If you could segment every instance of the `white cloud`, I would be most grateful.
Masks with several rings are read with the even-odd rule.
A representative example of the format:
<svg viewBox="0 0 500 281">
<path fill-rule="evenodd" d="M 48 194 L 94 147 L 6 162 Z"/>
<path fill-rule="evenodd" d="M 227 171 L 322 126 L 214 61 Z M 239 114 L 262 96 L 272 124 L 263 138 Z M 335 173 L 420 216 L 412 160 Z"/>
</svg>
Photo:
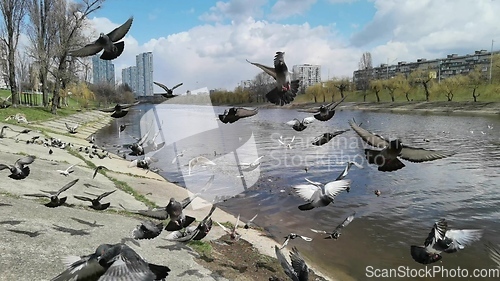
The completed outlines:
<svg viewBox="0 0 500 281">
<path fill-rule="evenodd" d="M 305 14 L 310 7 L 315 4 L 317 0 L 278 0 L 271 9 L 272 12 L 270 16 L 269 15 L 270 19 L 284 19 L 290 17 L 294 15 L 301 15 Z"/>
<path fill-rule="evenodd" d="M 263 13 L 262 8 L 261 10 L 262 5 L 266 4 L 268 0 L 254 0 L 250 1 L 244 0 L 230 0 L 226 2 L 220 1 L 216 2 L 215 6 L 211 7 L 209 11 L 203 14 L 199 17 L 202 20 L 209 22 L 221 22 L 226 19 L 233 20 L 237 22 L 243 21 L 250 17 L 257 18 L 262 17 Z"/>
</svg>

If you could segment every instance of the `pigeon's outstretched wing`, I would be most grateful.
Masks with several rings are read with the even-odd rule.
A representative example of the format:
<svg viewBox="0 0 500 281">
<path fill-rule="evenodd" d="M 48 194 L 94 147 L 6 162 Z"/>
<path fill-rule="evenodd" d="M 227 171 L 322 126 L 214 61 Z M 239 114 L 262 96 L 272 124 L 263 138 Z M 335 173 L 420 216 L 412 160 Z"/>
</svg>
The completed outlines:
<svg viewBox="0 0 500 281">
<path fill-rule="evenodd" d="M 259 63 L 252 62 L 248 60 L 245 60 L 249 63 L 258 67 L 271 76 L 275 79 L 277 79 L 277 77 L 276 72 L 274 67 L 271 67 L 263 65 Z"/>
<path fill-rule="evenodd" d="M 389 142 L 381 136 L 371 133 L 363 128 L 359 127 L 355 122 L 354 120 L 349 120 L 349 123 L 352 129 L 367 143 L 372 146 L 380 148 L 383 148 L 389 145 Z"/>
<path fill-rule="evenodd" d="M 130 17 L 126 22 L 109 33 L 107 35 L 112 42 L 116 42 L 120 40 L 125 37 L 126 33 L 127 34 L 131 27 L 133 21 L 133 17 Z"/>
<path fill-rule="evenodd" d="M 435 160 L 445 158 L 451 156 L 455 154 L 455 152 L 451 152 L 439 151 L 429 150 L 421 148 L 415 148 L 404 145 L 400 153 L 400 157 L 406 160 L 413 162 L 422 162 Z"/>
</svg>

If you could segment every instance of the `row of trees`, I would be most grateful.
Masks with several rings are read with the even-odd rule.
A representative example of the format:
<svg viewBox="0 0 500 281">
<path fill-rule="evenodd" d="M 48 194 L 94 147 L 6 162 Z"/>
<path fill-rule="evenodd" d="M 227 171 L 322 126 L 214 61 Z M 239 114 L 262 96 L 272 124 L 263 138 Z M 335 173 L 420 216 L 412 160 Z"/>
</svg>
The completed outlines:
<svg viewBox="0 0 500 281">
<path fill-rule="evenodd" d="M 3 20 L 0 27 L 0 51 L 3 59 L 0 63 L 4 74 L 4 80 L 11 90 L 12 94 L 12 101 L 14 105 L 18 104 L 18 85 L 29 85 L 33 88 L 39 88 L 43 95 L 43 106 L 49 106 L 49 94 L 52 93 L 52 101 L 51 112 L 56 114 L 60 99 L 60 93 L 66 93 L 71 83 L 77 83 L 78 79 L 77 74 L 81 68 L 88 68 L 88 62 L 81 59 L 68 56 L 69 50 L 79 48 L 90 40 L 84 32 L 88 25 L 87 19 L 89 15 L 101 7 L 104 0 L 82 0 L 78 1 L 56 0 L 0 0 L 0 10 Z M 29 43 L 21 52 L 18 44 L 21 33 L 28 34 Z M 23 79 L 20 84 L 19 79 Z"/>
</svg>

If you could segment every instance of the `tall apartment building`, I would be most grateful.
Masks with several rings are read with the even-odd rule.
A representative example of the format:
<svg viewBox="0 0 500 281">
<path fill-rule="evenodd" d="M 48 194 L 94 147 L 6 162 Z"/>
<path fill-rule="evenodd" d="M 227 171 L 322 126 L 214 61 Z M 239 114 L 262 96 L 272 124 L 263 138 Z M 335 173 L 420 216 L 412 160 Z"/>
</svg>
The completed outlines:
<svg viewBox="0 0 500 281">
<path fill-rule="evenodd" d="M 292 69 L 293 75 L 293 79 L 300 79 L 301 83 L 301 91 L 305 90 L 308 87 L 317 83 L 321 83 L 321 66 L 319 65 L 301 64 L 303 65 L 294 65 Z"/>
<path fill-rule="evenodd" d="M 127 85 L 131 88 L 133 92 L 135 97 L 137 97 L 138 89 L 138 84 L 137 86 L 138 81 L 137 74 L 137 67 L 135 66 L 131 66 L 126 68 L 122 69 L 122 83 Z"/>
<path fill-rule="evenodd" d="M 153 56 L 152 52 L 145 52 L 147 53 L 142 53 L 136 56 L 137 76 L 138 81 L 137 86 L 137 94 L 140 96 L 153 96 Z"/>
<path fill-rule="evenodd" d="M 101 60 L 98 55 L 96 55 L 92 57 L 93 84 L 106 83 L 108 83 L 114 87 L 115 85 L 115 74 L 114 65 L 111 61 L 107 60 Z"/>
<path fill-rule="evenodd" d="M 456 75 L 461 74 L 465 75 L 479 66 L 483 72 L 490 72 L 490 62 L 492 54 L 499 54 L 500 51 L 489 52 L 485 50 L 474 51 L 474 54 L 461 55 L 455 54 L 450 54 L 445 58 L 440 58 L 429 60 L 421 58 L 414 62 L 401 61 L 394 65 L 381 64 L 379 67 L 363 70 L 356 70 L 353 74 L 353 80 L 358 90 L 362 89 L 366 80 L 387 79 L 394 77 L 400 73 L 407 76 L 416 69 L 421 69 L 429 72 L 429 77 L 435 78 L 439 80 L 447 78 Z"/>
</svg>

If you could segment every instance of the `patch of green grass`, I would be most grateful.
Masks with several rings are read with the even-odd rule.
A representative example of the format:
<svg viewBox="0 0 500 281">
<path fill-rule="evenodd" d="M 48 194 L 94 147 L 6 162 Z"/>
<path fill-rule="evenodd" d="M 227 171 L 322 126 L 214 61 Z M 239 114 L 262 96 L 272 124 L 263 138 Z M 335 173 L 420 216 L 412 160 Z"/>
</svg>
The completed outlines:
<svg viewBox="0 0 500 281">
<path fill-rule="evenodd" d="M 20 199 L 22 197 L 19 195 L 15 194 L 2 190 L 0 190 L 0 195 L 3 196 L 4 196 L 12 198 Z"/>
<path fill-rule="evenodd" d="M 211 242 L 207 242 L 199 240 L 192 240 L 187 243 L 187 245 L 190 247 L 195 251 L 201 256 L 205 256 L 210 257 L 212 252 L 212 247 L 210 243 Z"/>
<path fill-rule="evenodd" d="M 121 181 L 109 176 L 107 176 L 115 185 L 118 188 L 130 194 L 137 200 L 144 203 L 146 205 L 150 207 L 157 207 L 156 203 L 153 202 L 148 199 L 143 195 L 139 193 L 136 191 L 125 182 Z"/>
<path fill-rule="evenodd" d="M 219 221 L 219 223 L 227 228 L 232 229 L 234 226 L 235 225 L 230 222 L 226 222 L 220 223 Z"/>
</svg>

